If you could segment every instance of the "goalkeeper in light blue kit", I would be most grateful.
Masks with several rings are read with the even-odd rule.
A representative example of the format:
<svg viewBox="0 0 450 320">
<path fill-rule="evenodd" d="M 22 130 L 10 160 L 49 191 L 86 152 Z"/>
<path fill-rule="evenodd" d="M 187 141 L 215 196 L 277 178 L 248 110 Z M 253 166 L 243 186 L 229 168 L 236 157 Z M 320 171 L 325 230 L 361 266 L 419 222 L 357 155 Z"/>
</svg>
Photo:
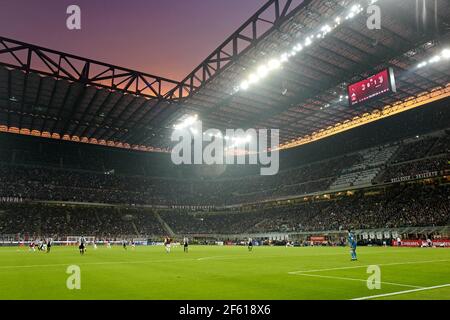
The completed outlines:
<svg viewBox="0 0 450 320">
<path fill-rule="evenodd" d="M 351 249 L 351 261 L 356 261 L 357 259 L 356 251 L 357 245 L 357 239 L 356 241 L 355 236 L 349 229 L 348 234 L 348 239 L 349 245 Z"/>
</svg>

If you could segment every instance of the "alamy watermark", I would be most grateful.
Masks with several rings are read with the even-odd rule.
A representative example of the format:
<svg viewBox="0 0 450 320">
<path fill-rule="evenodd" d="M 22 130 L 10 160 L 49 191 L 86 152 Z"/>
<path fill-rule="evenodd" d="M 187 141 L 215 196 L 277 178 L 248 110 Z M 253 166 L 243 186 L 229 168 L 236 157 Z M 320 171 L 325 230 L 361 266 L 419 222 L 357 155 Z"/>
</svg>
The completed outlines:
<svg viewBox="0 0 450 320">
<path fill-rule="evenodd" d="M 66 273 L 70 275 L 69 276 L 66 281 L 66 285 L 67 289 L 72 290 L 80 290 L 81 288 L 81 270 L 79 266 L 75 265 L 71 265 L 66 269 Z"/>
<path fill-rule="evenodd" d="M 379 266 L 377 265 L 369 265 L 367 269 L 367 274 L 371 274 L 368 278 L 366 283 L 369 290 L 380 290 L 381 288 L 381 270 Z"/>
<path fill-rule="evenodd" d="M 71 5 L 67 7 L 66 12 L 69 16 L 67 18 L 66 23 L 66 27 L 70 30 L 81 30 L 81 8 L 77 5 Z"/>
<path fill-rule="evenodd" d="M 201 121 L 197 121 L 190 126 L 174 130 L 171 136 L 171 141 L 177 143 L 173 148 L 171 154 L 172 162 L 177 165 L 186 164 L 190 164 L 199 165 L 203 164 L 210 165 L 229 165 L 238 164 L 261 165 L 260 172 L 261 175 L 274 175 L 278 173 L 279 169 L 279 153 L 278 149 L 279 141 L 279 129 L 273 129 L 269 130 L 265 129 L 250 129 L 246 130 L 240 129 L 228 129 L 223 133 L 217 129 L 209 129 L 203 133 Z"/>
<path fill-rule="evenodd" d="M 366 25 L 369 30 L 380 30 L 381 28 L 381 8 L 377 5 L 373 4 L 367 7 L 367 14 L 369 14 L 369 16 L 367 20 Z"/>
</svg>

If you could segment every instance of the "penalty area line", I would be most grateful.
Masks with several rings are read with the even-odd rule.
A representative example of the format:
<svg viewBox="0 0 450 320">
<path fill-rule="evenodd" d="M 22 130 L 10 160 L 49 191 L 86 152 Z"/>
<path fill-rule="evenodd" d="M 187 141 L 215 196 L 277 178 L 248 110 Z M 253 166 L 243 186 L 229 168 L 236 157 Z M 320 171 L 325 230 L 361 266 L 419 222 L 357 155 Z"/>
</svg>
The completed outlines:
<svg viewBox="0 0 450 320">
<path fill-rule="evenodd" d="M 329 276 L 310 274 L 302 273 L 300 274 L 295 274 L 293 275 L 300 276 L 315 277 L 319 278 L 332 279 L 341 280 L 352 281 L 367 282 L 367 279 L 360 279 L 343 277 Z M 378 283 L 388 285 L 405 287 L 414 288 L 424 288 L 420 286 L 419 286 L 404 284 L 389 282 L 379 281 L 381 282 L 376 282 Z"/>
<path fill-rule="evenodd" d="M 351 299 L 352 300 L 367 300 L 385 297 L 399 295 L 417 292 L 424 291 L 433 290 L 442 288 L 446 287 L 450 287 L 450 284 L 446 284 L 442 285 L 435 286 L 429 287 L 427 287 L 415 289 L 403 291 L 394 292 L 390 293 L 376 295 L 363 297 Z"/>
<path fill-rule="evenodd" d="M 375 263 L 371 265 L 366 265 L 350 266 L 344 267 L 328 268 L 324 269 L 304 270 L 288 272 L 288 274 L 293 274 L 293 275 L 305 273 L 318 272 L 326 271 L 343 270 L 355 269 L 362 268 L 366 268 L 373 265 L 382 266 L 393 266 L 398 265 L 419 264 L 424 264 L 442 262 L 449 262 L 450 260 L 430 260 L 426 261 L 417 261 L 401 262 L 397 263 L 377 264 Z"/>
</svg>

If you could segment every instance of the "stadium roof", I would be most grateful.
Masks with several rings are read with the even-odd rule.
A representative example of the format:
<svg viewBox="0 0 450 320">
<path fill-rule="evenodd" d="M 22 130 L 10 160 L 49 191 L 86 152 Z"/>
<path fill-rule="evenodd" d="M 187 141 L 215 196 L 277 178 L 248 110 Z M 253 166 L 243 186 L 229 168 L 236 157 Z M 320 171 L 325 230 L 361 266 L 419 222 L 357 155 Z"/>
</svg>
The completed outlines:
<svg viewBox="0 0 450 320">
<path fill-rule="evenodd" d="M 434 99 L 449 96 L 450 63 L 435 61 L 422 68 L 418 68 L 450 46 L 450 6 L 448 1 L 427 2 L 425 8 L 417 8 L 413 0 L 390 0 L 270 0 L 182 81 L 175 81 L 47 49 L 0 37 L 0 130 L 145 150 L 166 150 L 170 145 L 170 135 L 176 122 L 184 116 L 196 113 L 207 128 L 280 128 L 280 142 L 286 146 L 295 146 L 296 142 L 356 119 L 361 119 L 392 105 L 434 92 Z M 365 78 L 387 67 L 395 69 L 398 92 L 358 106 L 350 107 L 345 97 L 348 84 Z M 244 81 L 262 65 L 287 55 L 288 59 L 257 83 L 243 86 Z M 367 7 L 374 2 L 381 8 L 381 30 L 369 30 Z M 290 53 L 298 44 L 302 44 L 302 52 Z"/>
</svg>

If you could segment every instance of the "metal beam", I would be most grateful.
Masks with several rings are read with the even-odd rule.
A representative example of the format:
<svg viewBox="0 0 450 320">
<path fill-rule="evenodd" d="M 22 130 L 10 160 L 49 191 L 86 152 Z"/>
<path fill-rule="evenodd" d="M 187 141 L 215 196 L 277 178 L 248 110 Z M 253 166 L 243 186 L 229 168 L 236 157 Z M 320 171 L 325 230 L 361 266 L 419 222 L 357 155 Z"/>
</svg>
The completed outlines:
<svg viewBox="0 0 450 320">
<path fill-rule="evenodd" d="M 310 4 L 313 0 L 306 0 L 286 1 L 282 6 L 280 0 L 270 0 L 260 9 L 200 64 L 175 88 L 168 93 L 167 97 L 174 95 L 181 97 L 189 96 L 191 93 L 199 90 L 227 68 L 231 64 L 257 45 L 263 39 L 304 8 Z M 268 23 L 272 25 L 267 31 L 262 32 L 266 27 Z M 266 17 L 273 14 L 272 20 Z M 251 28 L 251 35 L 247 34 Z"/>
<path fill-rule="evenodd" d="M 149 98 L 166 99 L 175 99 L 179 98 L 176 92 L 172 92 L 172 89 L 182 84 L 177 81 L 129 69 L 98 61 L 66 53 L 53 50 L 7 38 L 0 36 L 0 65 L 28 72 L 34 72 L 44 76 L 48 76 L 73 82 L 81 82 L 92 86 L 104 88 L 114 91 L 139 95 Z M 166 96 L 166 91 L 171 91 L 170 96 Z"/>
</svg>

